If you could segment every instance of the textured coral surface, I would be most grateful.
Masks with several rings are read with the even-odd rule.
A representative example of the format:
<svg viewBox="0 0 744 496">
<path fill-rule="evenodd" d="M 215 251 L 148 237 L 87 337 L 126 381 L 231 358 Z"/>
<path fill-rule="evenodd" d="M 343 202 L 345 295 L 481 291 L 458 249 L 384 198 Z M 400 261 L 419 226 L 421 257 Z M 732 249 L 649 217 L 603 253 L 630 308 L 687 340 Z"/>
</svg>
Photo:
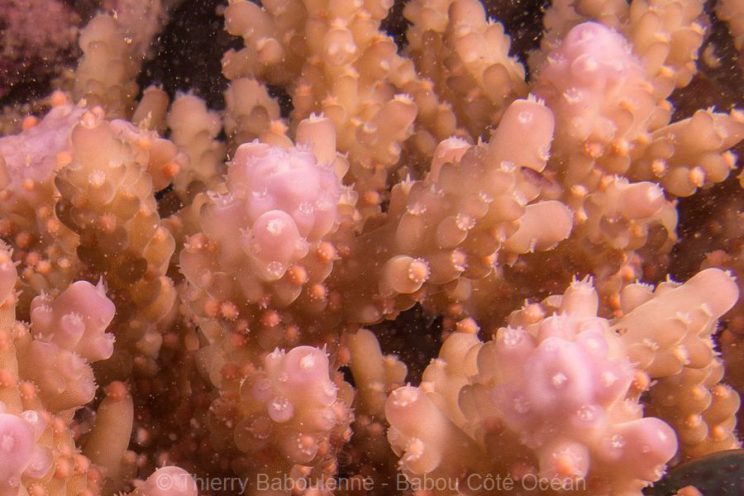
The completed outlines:
<svg viewBox="0 0 744 496">
<path fill-rule="evenodd" d="M 52 2 L 0 0 L 0 96 L 5 107 L 0 118 L 0 496 L 179 496 L 214 495 L 311 496 L 642 495 L 675 466 L 741 447 L 737 424 L 744 381 L 744 306 L 739 299 L 744 278 L 744 207 L 737 152 L 744 137 L 742 0 L 556 0 L 551 3 L 463 0 L 232 0 L 228 1 L 124 0 Z M 677 495 L 701 494 L 690 485 Z"/>
</svg>

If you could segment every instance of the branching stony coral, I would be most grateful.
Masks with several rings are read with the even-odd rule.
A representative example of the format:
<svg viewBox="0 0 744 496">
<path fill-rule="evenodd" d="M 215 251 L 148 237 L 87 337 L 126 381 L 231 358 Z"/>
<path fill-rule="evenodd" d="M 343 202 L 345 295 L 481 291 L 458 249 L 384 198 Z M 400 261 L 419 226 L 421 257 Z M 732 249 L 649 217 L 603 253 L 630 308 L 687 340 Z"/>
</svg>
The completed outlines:
<svg viewBox="0 0 744 496">
<path fill-rule="evenodd" d="M 671 250 L 689 245 L 678 224 L 688 222 L 679 202 L 701 197 L 726 180 L 738 163 L 733 149 L 744 137 L 744 113 L 727 105 L 675 114 L 682 90 L 702 78 L 702 47 L 713 25 L 699 0 L 554 1 L 543 15 L 543 36 L 530 52 L 511 50 L 507 29 L 477 0 L 408 1 L 403 8 L 407 43 L 399 47 L 382 27 L 393 5 L 385 0 L 233 0 L 221 8 L 226 30 L 242 46 L 225 52 L 221 67 L 227 82 L 223 111 L 212 110 L 195 92 L 171 94 L 155 85 L 139 92 L 137 78 L 157 30 L 176 1 L 121 2 L 89 19 L 78 38 L 82 54 L 72 76 L 44 101 L 47 113 L 26 117 L 16 132 L 0 137 L 0 354 L 0 495 L 78 495 L 189 496 L 218 493 L 254 495 L 374 495 L 575 494 L 638 496 L 672 465 L 741 446 L 736 428 L 742 351 L 739 309 L 740 282 L 724 268 L 740 273 L 740 202 L 728 201 L 705 226 L 725 241 L 698 249 L 702 266 L 679 282 L 663 276 L 676 270 Z M 420 359 L 398 344 L 411 314 L 437 322 L 412 340 L 418 352 L 427 338 L 441 342 L 441 349 Z M 736 1 L 725 1 L 717 9 L 740 45 Z M 704 63 L 719 64 L 712 43 Z"/>
</svg>

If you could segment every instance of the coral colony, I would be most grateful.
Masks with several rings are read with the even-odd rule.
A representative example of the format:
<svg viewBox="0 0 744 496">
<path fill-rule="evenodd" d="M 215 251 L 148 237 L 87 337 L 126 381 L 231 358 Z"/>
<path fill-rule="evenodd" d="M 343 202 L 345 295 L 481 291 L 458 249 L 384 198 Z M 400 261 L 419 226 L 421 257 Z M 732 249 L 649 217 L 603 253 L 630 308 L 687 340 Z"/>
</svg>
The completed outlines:
<svg viewBox="0 0 744 496">
<path fill-rule="evenodd" d="M 744 205 L 735 191 L 700 231 L 720 243 L 697 249 L 707 255 L 683 281 L 669 277 L 672 250 L 681 245 L 682 199 L 712 191 L 738 168 L 733 148 L 744 138 L 744 112 L 722 105 L 675 114 L 676 94 L 698 78 L 702 67 L 721 63 L 707 37 L 713 26 L 723 27 L 735 48 L 744 49 L 744 1 L 723 0 L 710 12 L 697 0 L 555 0 L 544 13 L 540 48 L 510 56 L 510 39 L 478 0 L 409 0 L 404 7 L 406 41 L 399 47 L 381 26 L 392 0 L 232 0 L 222 8 L 226 30 L 238 43 L 222 59 L 225 111 L 212 111 L 194 92 L 170 95 L 155 85 L 140 92 L 136 80 L 149 47 L 176 1 L 120 0 L 83 23 L 77 38 L 81 56 L 47 98 L 4 111 L 0 149 L 0 496 L 111 495 L 159 496 L 234 495 L 586 495 L 637 496 L 681 462 L 740 447 L 736 424 L 744 378 L 744 305 L 738 304 L 744 273 Z M 423 360 L 423 375 L 407 371 L 410 356 L 390 344 L 410 313 L 437 322 L 413 341 L 441 340 L 441 349 Z M 9 28 L 28 31 L 32 11 L 71 28 L 64 3 L 10 0 L 1 10 Z M 16 64 L 24 51 L 55 54 L 69 50 L 69 37 L 60 35 L 10 45 L 3 63 Z M 281 112 L 276 89 L 288 94 L 292 109 Z M 701 495 L 690 485 L 677 494 Z"/>
</svg>

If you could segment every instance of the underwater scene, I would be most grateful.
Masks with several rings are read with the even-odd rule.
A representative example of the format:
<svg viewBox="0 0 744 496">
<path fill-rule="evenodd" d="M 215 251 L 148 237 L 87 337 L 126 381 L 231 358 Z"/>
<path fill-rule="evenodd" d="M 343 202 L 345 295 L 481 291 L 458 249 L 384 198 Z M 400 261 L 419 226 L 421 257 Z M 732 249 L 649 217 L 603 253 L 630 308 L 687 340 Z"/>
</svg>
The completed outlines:
<svg viewBox="0 0 744 496">
<path fill-rule="evenodd" d="M 739 157 L 744 151 L 744 0 L 0 0 L 0 496 L 744 496 L 744 452 L 738 427 L 744 376 L 744 181 Z"/>
</svg>

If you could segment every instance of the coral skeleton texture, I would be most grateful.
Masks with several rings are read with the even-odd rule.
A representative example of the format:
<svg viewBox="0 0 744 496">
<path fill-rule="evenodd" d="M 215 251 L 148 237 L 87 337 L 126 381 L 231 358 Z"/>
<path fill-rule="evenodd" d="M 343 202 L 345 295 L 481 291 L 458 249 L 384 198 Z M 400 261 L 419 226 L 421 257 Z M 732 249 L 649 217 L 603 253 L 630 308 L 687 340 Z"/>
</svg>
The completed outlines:
<svg viewBox="0 0 744 496">
<path fill-rule="evenodd" d="M 38 1 L 11 0 L 0 9 L 0 24 L 22 36 L 2 48 L 0 64 L 24 67 L 41 57 L 54 63 L 77 35 L 79 60 L 74 68 L 49 66 L 61 75 L 46 98 L 4 110 L 0 143 L 0 496 L 189 496 L 219 494 L 266 496 L 395 495 L 407 496 L 546 495 L 639 496 L 679 463 L 742 446 L 736 427 L 744 381 L 744 307 L 739 300 L 744 273 L 744 216 L 734 148 L 744 139 L 744 111 L 726 103 L 699 110 L 685 95 L 719 60 L 710 32 L 727 28 L 730 52 L 744 45 L 744 7 L 741 0 L 722 0 L 710 11 L 698 0 L 557 0 L 533 16 L 543 31 L 530 50 L 514 50 L 507 30 L 479 0 L 408 0 L 401 8 L 390 0 L 231 0 L 218 10 L 234 43 L 221 60 L 226 86 L 222 109 L 213 109 L 194 91 L 137 86 L 158 34 L 182 3 L 176 0 L 105 0 L 83 21 L 57 1 L 44 13 Z M 709 213 L 691 242 L 684 205 L 724 188 L 730 191 Z M 694 269 L 675 282 L 676 253 L 698 252 Z M 405 32 L 386 33 L 385 19 L 398 14 L 407 21 Z M 33 37 L 32 16 L 58 31 Z"/>
</svg>

